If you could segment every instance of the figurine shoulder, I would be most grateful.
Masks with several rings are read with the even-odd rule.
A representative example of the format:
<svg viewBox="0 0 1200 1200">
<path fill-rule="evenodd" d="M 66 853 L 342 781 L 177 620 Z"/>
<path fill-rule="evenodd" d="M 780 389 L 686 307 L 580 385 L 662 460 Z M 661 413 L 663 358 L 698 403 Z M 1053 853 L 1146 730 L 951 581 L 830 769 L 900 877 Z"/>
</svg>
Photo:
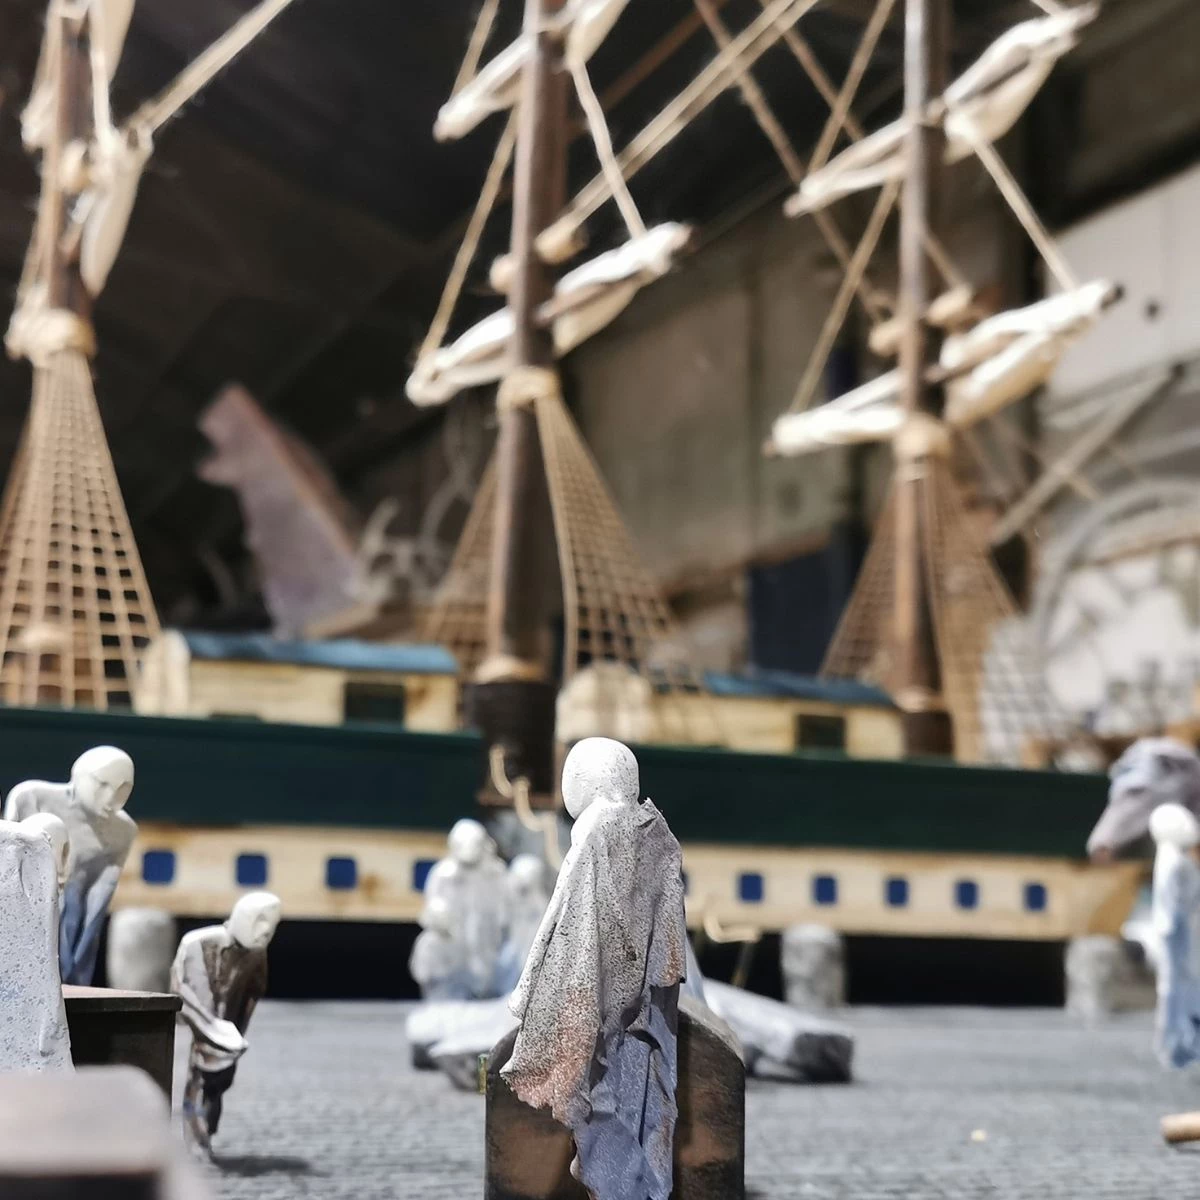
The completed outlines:
<svg viewBox="0 0 1200 1200">
<path fill-rule="evenodd" d="M 62 796 L 64 786 L 40 780 L 28 780 L 17 784 L 9 791 L 4 806 L 4 818 L 11 821 L 20 821 L 39 811 L 48 812 L 61 817 L 65 806 L 65 800 Z"/>
</svg>

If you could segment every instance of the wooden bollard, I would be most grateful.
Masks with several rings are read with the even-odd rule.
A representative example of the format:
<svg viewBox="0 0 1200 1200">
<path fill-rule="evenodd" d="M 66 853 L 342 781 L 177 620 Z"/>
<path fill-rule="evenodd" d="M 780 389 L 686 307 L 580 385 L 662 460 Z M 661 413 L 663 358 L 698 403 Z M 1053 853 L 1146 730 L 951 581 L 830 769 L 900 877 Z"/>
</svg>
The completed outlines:
<svg viewBox="0 0 1200 1200">
<path fill-rule="evenodd" d="M 675 1130 L 673 1200 L 745 1200 L 744 1163 L 745 1072 L 734 1033 L 710 1011 L 684 995 L 680 998 L 678 1055 L 679 1077 L 677 1096 L 679 1115 Z M 587 1200 L 587 1190 L 569 1174 L 575 1147 L 569 1132 L 545 1110 L 535 1110 L 516 1098 L 499 1072 L 510 1057 L 517 1033 L 514 1029 L 486 1057 L 485 1200 Z"/>
<path fill-rule="evenodd" d="M 1161 1129 L 1164 1140 L 1169 1144 L 1181 1144 L 1200 1140 L 1200 1112 L 1195 1111 L 1165 1116 L 1161 1121 Z"/>
</svg>

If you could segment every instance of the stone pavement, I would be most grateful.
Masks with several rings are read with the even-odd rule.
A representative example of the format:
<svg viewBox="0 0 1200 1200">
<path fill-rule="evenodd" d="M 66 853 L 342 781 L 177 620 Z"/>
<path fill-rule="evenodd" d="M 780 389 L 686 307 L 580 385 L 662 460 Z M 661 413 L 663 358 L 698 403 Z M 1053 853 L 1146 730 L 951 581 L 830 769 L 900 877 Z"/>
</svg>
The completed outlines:
<svg viewBox="0 0 1200 1200">
<path fill-rule="evenodd" d="M 1124 1016 L 1094 1031 L 1081 1030 L 1056 1011 L 919 1010 L 852 1010 L 847 1020 L 858 1036 L 857 1083 L 848 1086 L 800 1087 L 750 1082 L 747 1105 L 747 1186 L 753 1200 L 1055 1200 L 1165 1200 L 1192 1195 L 1200 1172 L 1200 1151 L 1168 1150 L 1158 1139 L 1159 1116 L 1200 1106 L 1200 1073 L 1167 1074 L 1150 1056 L 1150 1015 Z M 216 1142 L 222 1170 L 208 1173 L 216 1196 L 230 1200 L 468 1200 L 482 1196 L 482 1097 L 455 1092 L 440 1075 L 411 1070 L 402 1032 L 406 1005 L 379 1003 L 267 1003 L 257 1012 L 237 1084 L 227 1096 L 224 1126 Z"/>
</svg>

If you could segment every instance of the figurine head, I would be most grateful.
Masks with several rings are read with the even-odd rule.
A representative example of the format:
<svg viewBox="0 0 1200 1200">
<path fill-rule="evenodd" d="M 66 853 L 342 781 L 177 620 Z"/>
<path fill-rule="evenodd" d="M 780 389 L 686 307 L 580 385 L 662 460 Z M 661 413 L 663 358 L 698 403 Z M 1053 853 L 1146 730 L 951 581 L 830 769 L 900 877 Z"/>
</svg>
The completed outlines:
<svg viewBox="0 0 1200 1200">
<path fill-rule="evenodd" d="M 72 765 L 71 784 L 73 795 L 82 807 L 93 816 L 111 818 L 124 808 L 132 790 L 134 779 L 134 764 L 125 752 L 110 746 L 100 746 L 86 751 Z"/>
<path fill-rule="evenodd" d="M 1156 808 L 1152 813 L 1149 820 L 1150 834 L 1157 845 L 1170 844 L 1181 850 L 1185 850 L 1200 844 L 1200 823 L 1192 813 L 1179 804 L 1164 804 Z"/>
<path fill-rule="evenodd" d="M 457 863 L 464 866 L 477 866 L 488 852 L 490 839 L 483 825 L 473 819 L 460 819 L 451 829 L 447 842 L 450 857 Z"/>
<path fill-rule="evenodd" d="M 508 868 L 508 879 L 513 893 L 523 897 L 544 893 L 545 875 L 545 867 L 543 861 L 534 854 L 520 854 L 513 859 Z"/>
<path fill-rule="evenodd" d="M 434 897 L 427 901 L 420 917 L 420 924 L 422 928 L 442 935 L 449 935 L 453 932 L 452 925 L 452 912 L 449 904 L 443 897 Z"/>
<path fill-rule="evenodd" d="M 562 795 L 567 812 L 576 820 L 595 799 L 603 799 L 611 802 L 633 805 L 638 801 L 640 788 L 637 760 L 627 746 L 613 739 L 594 737 L 581 740 L 571 749 L 564 763 L 562 782 Z"/>
<path fill-rule="evenodd" d="M 1200 815 L 1200 757 L 1187 745 L 1170 738 L 1144 738 L 1131 745 L 1112 767 L 1108 802 L 1088 840 L 1087 849 L 1093 860 L 1105 862 L 1146 837 L 1152 813 L 1165 803 L 1179 805 Z"/>
<path fill-rule="evenodd" d="M 40 833 L 49 841 L 54 853 L 59 887 L 65 886 L 69 871 L 70 850 L 67 826 L 61 819 L 50 813 L 39 812 L 31 815 L 20 823 L 25 827 Z"/>
<path fill-rule="evenodd" d="M 270 943 L 280 920 L 281 904 L 278 897 L 269 892 L 253 892 L 239 898 L 225 924 L 234 941 L 244 948 L 254 950 L 264 950 Z"/>
</svg>

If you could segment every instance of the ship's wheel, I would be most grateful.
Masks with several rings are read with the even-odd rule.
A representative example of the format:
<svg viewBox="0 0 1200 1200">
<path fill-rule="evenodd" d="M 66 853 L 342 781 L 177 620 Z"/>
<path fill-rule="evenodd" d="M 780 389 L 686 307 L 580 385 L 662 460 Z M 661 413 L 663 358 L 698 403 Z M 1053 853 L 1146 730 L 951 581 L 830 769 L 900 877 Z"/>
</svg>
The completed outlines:
<svg viewBox="0 0 1200 1200">
<path fill-rule="evenodd" d="M 1134 483 L 1088 508 L 1066 531 L 1043 570 L 1032 618 L 1038 657 L 1051 696 L 1072 725 L 1101 734 L 1143 733 L 1193 715 L 1200 664 L 1200 481 L 1170 478 Z"/>
</svg>

